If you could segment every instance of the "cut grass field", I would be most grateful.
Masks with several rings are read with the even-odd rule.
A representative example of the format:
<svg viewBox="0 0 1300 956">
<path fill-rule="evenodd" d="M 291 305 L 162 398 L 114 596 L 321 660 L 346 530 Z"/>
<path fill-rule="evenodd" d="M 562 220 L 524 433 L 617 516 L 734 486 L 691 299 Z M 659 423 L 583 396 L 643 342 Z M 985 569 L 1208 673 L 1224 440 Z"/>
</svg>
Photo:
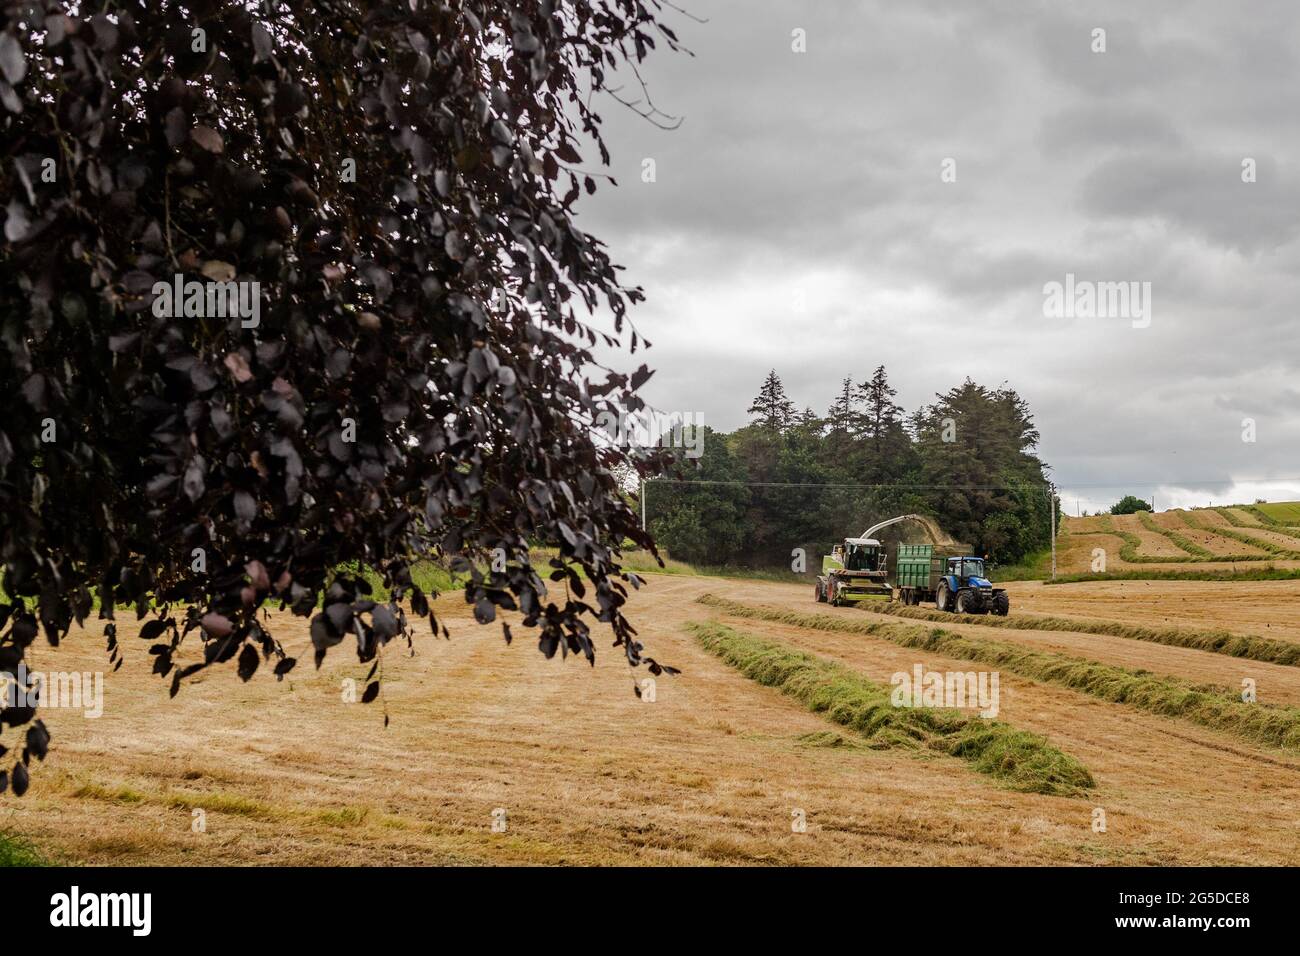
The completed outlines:
<svg viewBox="0 0 1300 956">
<path fill-rule="evenodd" d="M 49 860 L 74 864 L 273 865 L 371 864 L 808 865 L 861 864 L 1300 864 L 1300 762 L 1264 744 L 1003 670 L 1000 722 L 1042 738 L 1086 768 L 1097 785 L 1084 797 L 1016 792 L 966 762 L 923 747 L 873 749 L 865 738 L 775 688 L 761 685 L 704 648 L 688 627 L 720 616 L 694 599 L 725 586 L 728 599 L 800 612 L 817 610 L 807 585 L 652 573 L 628 610 L 649 653 L 683 673 L 658 679 L 654 703 L 632 693 L 633 673 L 602 640 L 595 668 L 577 659 L 545 661 L 519 626 L 508 648 L 496 626 L 476 626 L 459 593 L 438 601 L 453 639 L 416 638 L 416 656 L 386 655 L 384 697 L 369 706 L 341 701 L 343 679 L 363 680 L 367 667 L 336 647 L 318 673 L 305 664 L 282 683 L 261 672 L 245 685 L 230 671 L 213 670 L 169 700 L 131 620 L 118 621 L 126 664 L 105 676 L 105 715 L 96 721 L 68 711 L 46 712 L 54 744 L 23 799 L 3 798 L 5 836 Z M 1100 582 L 1050 588 L 1033 581 L 1012 584 L 1013 609 L 1161 627 L 1228 629 L 1300 641 L 1290 582 Z M 723 615 L 723 625 L 840 666 L 878 686 L 919 662 L 929 669 L 971 671 L 969 663 L 929 647 Z M 1068 652 L 1123 662 L 1126 668 L 1229 684 L 1237 658 L 1106 635 L 1006 631 L 998 641 L 1071 641 Z M 35 668 L 103 671 L 103 644 L 95 628 L 73 632 L 60 647 L 33 646 Z M 310 660 L 307 622 L 276 612 L 268 623 L 291 655 Z M 1294 678 L 1297 668 L 1250 662 L 1266 700 L 1273 681 Z M 907 621 L 875 620 L 854 609 L 829 609 L 828 615 L 903 630 L 926 630 Z M 1106 807 L 1108 832 L 1092 832 L 1092 811 Z M 791 812 L 806 811 L 807 833 L 791 832 Z M 496 808 L 507 811 L 507 832 L 490 829 Z M 194 832 L 195 809 L 206 813 L 206 831 Z"/>
<path fill-rule="evenodd" d="M 1265 551 L 1275 558 L 1295 560 L 1300 558 L 1300 550 L 1295 549 L 1300 542 L 1279 533 L 1265 529 L 1242 531 L 1231 525 L 1219 511 L 1202 514 L 1194 512 L 1179 512 L 1180 517 L 1190 527 L 1195 529 L 1209 531 L 1254 548 Z"/>
<path fill-rule="evenodd" d="M 1300 756 L 1300 708 L 1243 702 L 1238 691 L 1226 687 L 1198 685 L 1174 676 L 1151 674 L 1064 655 L 1031 650 L 1004 642 L 970 638 L 938 628 L 928 629 L 850 620 L 826 614 L 811 614 L 748 606 L 707 594 L 699 602 L 737 617 L 769 620 L 815 630 L 834 630 L 880 637 L 907 647 L 998 667 L 1035 680 L 1051 682 L 1114 703 L 1135 707 L 1161 716 L 1181 718 L 1258 743 L 1281 748 Z"/>
<path fill-rule="evenodd" d="M 1233 569 L 1184 568 L 1129 568 L 1115 571 L 1099 572 L 1077 572 L 1057 575 L 1055 579 L 1048 578 L 1041 583 L 1048 584 L 1072 584 L 1102 581 L 1203 581 L 1245 582 L 1291 580 L 1300 579 L 1300 567 L 1278 567 L 1271 564 L 1264 566 L 1250 566 Z"/>
<path fill-rule="evenodd" d="M 1265 662 L 1300 667 L 1300 642 L 1271 639 L 1214 628 L 1201 629 L 1141 626 L 1112 621 L 1020 613 L 1006 617 L 958 614 L 888 602 L 864 602 L 858 606 L 865 611 L 933 622 L 969 624 L 982 627 L 1010 630 L 1060 631 L 1106 635 L 1204 651 Z"/>
<path fill-rule="evenodd" d="M 1076 796 L 1096 784 L 1082 764 L 1050 745 L 1044 737 L 1016 730 L 1005 723 L 949 709 L 897 707 L 891 703 L 891 688 L 865 679 L 838 664 L 715 623 L 693 623 L 687 626 L 701 644 L 747 677 L 794 697 L 813 711 L 862 735 L 870 745 L 881 749 L 924 747 L 969 761 L 978 772 L 988 774 L 1015 791 Z"/>
<path fill-rule="evenodd" d="M 1085 580 L 1264 580 L 1300 577 L 1300 530 L 1291 538 L 1284 528 L 1267 526 L 1244 507 L 1111 515 L 1064 518 L 1058 542 L 1057 581 L 1062 584 Z M 1006 580 L 1050 579 L 1048 574 L 1040 576 L 1014 575 Z M 1098 548 L 1104 555 L 1103 570 L 1095 570 Z"/>
<path fill-rule="evenodd" d="M 1201 560 L 1213 560 L 1217 558 L 1216 554 L 1180 534 L 1171 527 L 1159 525 L 1149 513 L 1143 512 L 1138 512 L 1137 517 L 1144 528 L 1153 533 L 1164 537 L 1176 547 L 1185 553 Z"/>
</svg>

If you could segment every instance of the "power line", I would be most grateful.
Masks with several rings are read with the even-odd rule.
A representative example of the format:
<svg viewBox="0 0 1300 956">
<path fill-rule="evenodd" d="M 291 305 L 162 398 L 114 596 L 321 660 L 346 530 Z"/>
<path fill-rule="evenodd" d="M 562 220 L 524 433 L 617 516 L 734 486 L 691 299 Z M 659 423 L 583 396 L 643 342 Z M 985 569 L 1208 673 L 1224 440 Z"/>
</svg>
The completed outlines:
<svg viewBox="0 0 1300 956">
<path fill-rule="evenodd" d="M 1046 488 L 1055 483 L 1048 481 L 1036 482 L 1028 481 L 1017 484 L 975 485 L 900 483 L 863 484 L 800 482 L 760 482 L 736 480 L 700 479 L 649 478 L 646 483 L 660 483 L 682 485 L 727 485 L 751 487 L 826 488 L 850 490 L 907 489 L 936 490 L 1012 490 L 1022 488 Z M 1111 483 L 1089 483 L 1055 482 L 1058 486 L 1072 488 L 1089 488 L 1108 489 L 1134 487 L 1217 485 L 1225 483 L 1242 484 L 1300 483 L 1300 477 L 1272 477 L 1274 478 L 1178 480 L 1146 480 Z"/>
<path fill-rule="evenodd" d="M 1034 488 L 1049 487 L 1049 482 L 1027 482 L 1020 485 L 991 485 L 987 486 L 965 485 L 939 485 L 917 484 L 862 484 L 795 482 L 760 482 L 733 480 L 702 480 L 653 478 L 648 480 L 647 484 L 666 483 L 680 485 L 726 485 L 750 487 L 787 488 L 827 488 L 847 490 L 863 490 L 896 488 L 916 489 L 1009 490 L 1022 487 Z"/>
</svg>

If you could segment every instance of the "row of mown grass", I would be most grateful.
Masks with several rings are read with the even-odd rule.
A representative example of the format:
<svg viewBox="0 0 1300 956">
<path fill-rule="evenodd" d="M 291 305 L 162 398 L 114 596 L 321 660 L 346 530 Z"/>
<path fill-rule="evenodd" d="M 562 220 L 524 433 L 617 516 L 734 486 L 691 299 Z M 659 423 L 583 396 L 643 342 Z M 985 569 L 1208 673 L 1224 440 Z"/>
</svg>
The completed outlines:
<svg viewBox="0 0 1300 956">
<path fill-rule="evenodd" d="M 1128 564 L 1173 564 L 1215 562 L 1252 562 L 1272 560 L 1274 556 L 1269 554 L 1246 555 L 1240 554 L 1216 555 L 1182 536 L 1155 524 L 1147 512 L 1137 512 L 1139 521 L 1150 530 L 1160 534 L 1184 552 L 1183 556 L 1167 557 L 1140 554 L 1141 539 L 1133 533 L 1115 528 L 1110 520 L 1110 516 L 1102 516 L 1101 531 L 1077 531 L 1072 533 L 1079 536 L 1112 535 L 1121 539 L 1120 558 Z M 1099 578 L 1103 576 L 1099 574 L 1078 577 Z"/>
<path fill-rule="evenodd" d="M 1244 582 L 1290 580 L 1300 579 L 1300 568 L 1278 568 L 1270 564 L 1264 567 L 1253 567 L 1240 570 L 1214 569 L 1156 569 L 1138 568 L 1107 572 L 1082 572 L 1058 575 L 1055 579 L 1047 579 L 1043 583 L 1047 585 L 1056 585 L 1110 581 L 1151 580 L 1180 581 L 1211 581 Z"/>
<path fill-rule="evenodd" d="M 1205 530 L 1247 544 L 1265 551 L 1275 558 L 1290 560 L 1300 559 L 1300 551 L 1283 547 L 1271 541 L 1251 535 L 1233 528 L 1226 528 L 1221 526 L 1207 527 L 1201 524 L 1191 512 L 1184 512 L 1182 516 L 1184 521 L 1190 526 L 1199 530 Z"/>
<path fill-rule="evenodd" d="M 1090 773 L 1080 762 L 1053 746 L 1042 736 L 1018 730 L 1004 723 L 962 713 L 954 709 L 894 707 L 890 687 L 866 679 L 843 666 L 776 642 L 740 632 L 718 622 L 687 624 L 700 644 L 752 680 L 778 689 L 835 722 L 862 734 L 874 749 L 924 748 L 963 758 L 976 769 L 1019 791 L 1073 796 L 1096 785 Z"/>
<path fill-rule="evenodd" d="M 1218 557 L 1212 552 L 1170 529 L 1161 526 L 1155 523 L 1150 513 L 1146 512 L 1138 512 L 1137 516 L 1140 522 L 1147 530 L 1164 537 L 1185 553 L 1193 557 L 1205 560 L 1213 560 Z"/>
<path fill-rule="evenodd" d="M 1252 524 L 1243 520 L 1235 514 L 1231 508 L 1212 508 L 1211 510 L 1222 516 L 1226 520 L 1233 526 L 1239 528 L 1254 528 L 1258 530 L 1261 526 L 1258 524 Z"/>
<path fill-rule="evenodd" d="M 990 665 L 1035 680 L 1056 684 L 1114 703 L 1121 703 L 1155 714 L 1183 719 L 1251 741 L 1300 753 L 1300 708 L 1244 702 L 1232 688 L 1195 684 L 1181 678 L 1158 675 L 1049 652 L 1031 650 L 1015 644 L 971 638 L 937 628 L 929 630 L 898 624 L 888 625 L 823 614 L 810 614 L 749 606 L 707 594 L 696 600 L 734 616 L 767 620 L 819 630 L 861 633 L 885 638 L 901 646 Z"/>
<path fill-rule="evenodd" d="M 1000 629 L 1032 631 L 1056 631 L 1104 635 L 1210 652 L 1235 657 L 1291 666 L 1300 666 L 1300 643 L 1234 633 L 1225 630 L 1142 626 L 1100 619 L 1059 617 L 1047 615 L 991 617 L 980 615 L 961 615 L 891 602 L 862 602 L 860 606 L 867 611 L 912 619 L 939 622 L 956 622 Z"/>
<path fill-rule="evenodd" d="M 1181 558 L 1173 558 L 1139 554 L 1141 539 L 1133 533 L 1114 528 L 1109 516 L 1101 516 L 1102 520 L 1098 522 L 1101 526 L 1101 530 L 1093 531 L 1077 531 L 1072 533 L 1081 537 L 1097 535 L 1107 535 L 1118 537 L 1121 542 L 1119 557 L 1128 564 L 1161 563 L 1180 563 L 1195 560 L 1191 555 Z"/>
</svg>

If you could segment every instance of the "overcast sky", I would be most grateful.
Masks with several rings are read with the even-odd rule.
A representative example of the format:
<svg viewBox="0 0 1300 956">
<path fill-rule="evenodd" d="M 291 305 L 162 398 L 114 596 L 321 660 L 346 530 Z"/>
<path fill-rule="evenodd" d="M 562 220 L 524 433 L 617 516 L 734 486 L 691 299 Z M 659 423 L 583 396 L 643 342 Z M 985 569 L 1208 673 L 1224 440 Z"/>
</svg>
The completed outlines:
<svg viewBox="0 0 1300 956">
<path fill-rule="evenodd" d="M 1067 510 L 1097 508 L 1130 491 L 1172 506 L 1300 497 L 1300 5 L 1290 2 L 1083 3 L 682 0 L 704 23 L 669 20 L 695 57 L 661 52 L 643 70 L 657 107 L 684 120 L 668 133 L 610 102 L 603 111 L 618 189 L 605 187 L 579 204 L 579 225 L 602 238 L 648 298 L 635 312 L 636 327 L 654 343 L 645 360 L 658 370 L 644 394 L 660 410 L 700 412 L 711 427 L 735 429 L 769 367 L 778 370 L 793 401 L 824 414 L 843 376 L 862 382 L 882 362 L 909 411 L 969 377 L 991 387 L 1007 382 L 1030 403 Z M 1044 286 L 1069 274 L 1082 281 L 1151 283 L 1150 318 L 1044 316 Z M 1256 442 L 1242 441 L 1245 418 L 1255 419 Z M 655 182 L 641 181 L 645 158 L 654 159 Z M 794 30 L 805 31 L 806 53 L 793 52 Z M 946 159 L 955 160 L 956 182 L 941 180 Z M 1254 159 L 1256 182 L 1242 182 L 1246 158 Z M 1096 28 L 1105 29 L 1105 53 L 1093 52 Z"/>
</svg>

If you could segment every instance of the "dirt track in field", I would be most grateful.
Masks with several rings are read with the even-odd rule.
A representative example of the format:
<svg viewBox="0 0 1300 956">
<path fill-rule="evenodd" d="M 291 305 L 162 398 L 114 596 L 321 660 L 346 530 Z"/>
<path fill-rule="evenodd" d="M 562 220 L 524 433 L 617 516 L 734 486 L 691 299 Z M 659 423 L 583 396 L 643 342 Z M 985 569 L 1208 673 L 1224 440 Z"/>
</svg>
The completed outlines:
<svg viewBox="0 0 1300 956">
<path fill-rule="evenodd" d="M 862 617 L 866 612 L 813 605 L 807 586 L 655 574 L 632 606 L 650 653 L 685 672 L 658 680 L 653 704 L 636 699 L 629 670 L 603 639 L 595 669 L 576 659 L 545 661 L 521 627 L 507 648 L 497 626 L 475 626 L 455 595 L 443 600 L 454 640 L 417 639 L 417 657 L 385 656 L 385 700 L 368 705 L 342 703 L 341 682 L 367 672 L 340 645 L 319 673 L 312 670 L 305 620 L 277 615 L 276 633 L 303 663 L 283 684 L 266 672 L 241 685 L 232 669 L 213 672 L 169 700 L 132 623 L 119 622 L 129 662 L 106 680 L 104 717 L 94 720 L 69 711 L 46 711 L 55 746 L 24 799 L 0 802 L 0 830 L 20 834 L 58 860 L 89 863 L 289 864 L 500 863 L 705 864 L 1300 863 L 1300 759 L 1179 721 L 1157 717 L 1054 686 L 1003 675 L 1002 719 L 1045 734 L 1092 769 L 1100 788 L 1086 799 L 1009 793 L 958 759 L 862 749 L 850 733 L 742 676 L 702 650 L 683 632 L 685 622 L 716 617 L 693 598 L 710 590 L 755 604 Z M 1300 640 L 1290 583 L 1138 582 L 1065 585 L 1012 584 L 1013 613 L 1022 609 L 1138 622 L 1209 626 Z M 1300 701 L 1300 671 L 1118 638 L 966 627 L 958 631 L 1226 684 L 1248 669 L 1266 698 Z M 933 669 L 976 670 L 979 665 L 927 656 L 878 639 L 738 620 L 736 625 L 838 659 L 881 681 L 917 662 Z M 98 634 L 80 633 L 58 650 L 38 648 L 36 669 L 102 669 L 104 659 Z M 1091 830 L 1095 806 L 1106 811 L 1107 833 Z M 794 810 L 806 813 L 807 833 L 790 831 Z M 506 832 L 491 831 L 496 808 L 505 809 Z M 195 809 L 204 810 L 205 832 L 195 832 Z"/>
</svg>

